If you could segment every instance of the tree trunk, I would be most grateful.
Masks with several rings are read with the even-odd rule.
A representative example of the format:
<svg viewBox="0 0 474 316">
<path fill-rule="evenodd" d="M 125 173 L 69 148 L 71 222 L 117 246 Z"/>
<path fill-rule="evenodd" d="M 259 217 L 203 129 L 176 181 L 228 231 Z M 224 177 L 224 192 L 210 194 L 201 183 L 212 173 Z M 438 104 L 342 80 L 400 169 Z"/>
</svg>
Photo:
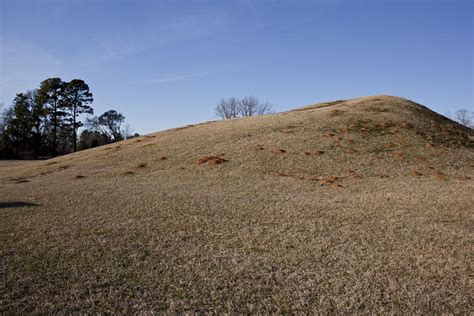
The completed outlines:
<svg viewBox="0 0 474 316">
<path fill-rule="evenodd" d="M 75 153 L 77 149 L 76 138 L 77 140 L 76 123 L 76 110 L 74 107 L 73 112 L 73 149 Z"/>
<path fill-rule="evenodd" d="M 56 156 L 57 138 L 57 106 L 55 103 L 53 110 L 54 108 L 53 117 L 53 143 L 52 154 L 54 158 Z"/>
</svg>

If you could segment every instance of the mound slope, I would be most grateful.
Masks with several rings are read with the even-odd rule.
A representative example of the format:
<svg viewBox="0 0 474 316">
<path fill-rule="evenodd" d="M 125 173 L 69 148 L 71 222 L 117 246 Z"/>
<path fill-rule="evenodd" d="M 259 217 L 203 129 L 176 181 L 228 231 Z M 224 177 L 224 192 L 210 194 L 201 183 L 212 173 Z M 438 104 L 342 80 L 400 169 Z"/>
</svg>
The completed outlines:
<svg viewBox="0 0 474 316">
<path fill-rule="evenodd" d="M 318 104 L 272 115 L 206 123 L 161 132 L 41 162 L 0 167 L 1 247 L 3 312 L 103 311 L 124 312 L 153 311 L 236 312 L 295 312 L 314 311 L 353 312 L 469 312 L 469 266 L 472 235 L 474 149 L 472 141 L 473 131 L 408 100 L 396 97 L 376 96 Z"/>
</svg>

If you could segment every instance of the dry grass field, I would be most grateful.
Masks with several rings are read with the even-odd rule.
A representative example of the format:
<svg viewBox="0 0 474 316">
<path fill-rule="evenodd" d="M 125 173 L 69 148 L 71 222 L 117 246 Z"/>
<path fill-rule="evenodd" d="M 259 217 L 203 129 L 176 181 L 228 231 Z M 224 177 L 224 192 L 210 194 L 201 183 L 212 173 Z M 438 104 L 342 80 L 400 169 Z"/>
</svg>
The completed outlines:
<svg viewBox="0 0 474 316">
<path fill-rule="evenodd" d="M 316 311 L 339 313 L 472 313 L 473 277 L 472 273 L 474 194 L 474 132 L 415 103 L 398 97 L 377 96 L 318 104 L 279 114 L 206 123 L 161 132 L 44 161 L 0 164 L 0 313 L 106 312 L 115 313 L 150 312 L 180 312 L 291 313 Z"/>
</svg>

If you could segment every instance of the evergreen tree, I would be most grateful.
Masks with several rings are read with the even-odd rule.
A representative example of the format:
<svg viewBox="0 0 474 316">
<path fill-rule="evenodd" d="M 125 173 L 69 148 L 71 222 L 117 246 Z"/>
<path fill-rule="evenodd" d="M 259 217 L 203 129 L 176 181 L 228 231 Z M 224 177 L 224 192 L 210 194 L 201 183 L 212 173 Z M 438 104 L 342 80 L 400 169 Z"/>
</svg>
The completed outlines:
<svg viewBox="0 0 474 316">
<path fill-rule="evenodd" d="M 64 106 L 69 112 L 70 117 L 69 117 L 72 134 L 73 148 L 75 153 L 77 149 L 77 129 L 82 126 L 82 122 L 77 120 L 79 114 L 85 113 L 89 114 L 93 114 L 93 110 L 90 105 L 93 101 L 93 96 L 89 89 L 89 87 L 83 80 L 75 79 L 65 84 L 64 95 Z"/>
<path fill-rule="evenodd" d="M 16 156 L 21 152 L 25 153 L 28 151 L 31 144 L 32 128 L 32 110 L 26 94 L 22 93 L 18 93 L 15 98 L 8 120 L 5 127 L 5 138 L 8 146 L 13 148 Z"/>
<path fill-rule="evenodd" d="M 64 102 L 64 95 L 65 83 L 59 78 L 50 78 L 41 82 L 40 87 L 37 91 L 36 98 L 36 104 L 44 109 L 50 118 L 52 139 L 51 151 L 54 157 L 57 152 L 58 136 L 59 128 L 65 115 L 67 114 L 64 110 L 65 105 Z"/>
</svg>

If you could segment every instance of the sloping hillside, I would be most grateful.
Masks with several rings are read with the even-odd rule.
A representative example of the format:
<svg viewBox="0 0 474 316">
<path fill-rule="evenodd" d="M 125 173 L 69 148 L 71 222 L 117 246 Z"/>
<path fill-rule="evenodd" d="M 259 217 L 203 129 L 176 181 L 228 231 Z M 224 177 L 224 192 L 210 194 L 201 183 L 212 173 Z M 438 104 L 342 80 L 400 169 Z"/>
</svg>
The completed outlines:
<svg viewBox="0 0 474 316">
<path fill-rule="evenodd" d="M 377 96 L 317 104 L 278 114 L 200 124 L 161 132 L 45 161 L 20 165 L 0 164 L 1 312 L 98 312 L 180 311 L 203 312 L 305 312 L 309 311 L 397 313 L 442 311 L 456 313 L 469 313 L 472 288 L 469 272 L 472 250 L 474 152 L 473 131 L 410 101 L 398 97 Z"/>
</svg>

